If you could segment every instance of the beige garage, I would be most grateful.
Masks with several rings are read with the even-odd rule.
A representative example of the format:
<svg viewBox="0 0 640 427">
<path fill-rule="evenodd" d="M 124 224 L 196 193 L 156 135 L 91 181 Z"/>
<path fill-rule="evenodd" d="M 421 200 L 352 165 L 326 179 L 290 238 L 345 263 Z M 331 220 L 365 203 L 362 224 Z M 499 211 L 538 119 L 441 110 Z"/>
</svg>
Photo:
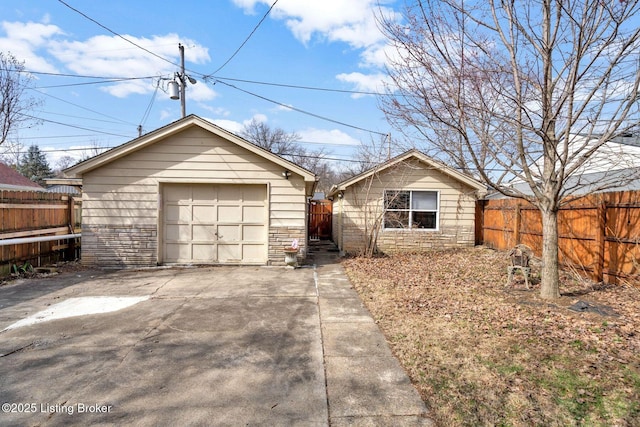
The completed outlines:
<svg viewBox="0 0 640 427">
<path fill-rule="evenodd" d="M 148 266 L 160 264 L 284 264 L 284 250 L 295 238 L 300 244 L 300 257 L 305 257 L 307 244 L 307 199 L 312 196 L 317 182 L 314 174 L 203 119 L 191 115 L 67 169 L 64 174 L 70 178 L 81 178 L 83 188 L 82 260 L 84 264 L 108 267 Z"/>
<path fill-rule="evenodd" d="M 163 211 L 162 255 L 163 263 L 217 263 L 266 264 L 268 256 L 267 185 L 205 184 L 165 184 L 162 189 L 163 199 Z"/>
</svg>

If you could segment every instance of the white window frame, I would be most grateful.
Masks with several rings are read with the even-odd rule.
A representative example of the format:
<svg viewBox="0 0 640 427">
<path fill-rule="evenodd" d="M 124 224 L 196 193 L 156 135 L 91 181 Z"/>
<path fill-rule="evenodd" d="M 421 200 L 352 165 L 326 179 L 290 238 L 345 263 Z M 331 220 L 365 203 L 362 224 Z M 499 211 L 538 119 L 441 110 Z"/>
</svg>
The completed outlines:
<svg viewBox="0 0 640 427">
<path fill-rule="evenodd" d="M 404 230 L 430 232 L 439 231 L 440 215 L 440 210 L 441 206 L 440 201 L 440 190 L 424 189 L 383 189 L 382 202 L 384 211 L 382 221 L 383 230 Z M 436 199 L 437 207 L 435 211 L 436 216 L 435 219 L 435 228 L 414 228 L 412 223 L 413 221 L 413 212 L 435 212 L 432 210 L 412 209 L 413 201 L 413 192 L 427 192 L 436 193 Z M 409 192 L 409 209 L 386 209 L 386 196 L 387 192 Z M 404 228 L 400 228 L 386 227 L 385 224 L 386 223 L 385 219 L 387 212 L 408 212 L 408 227 Z"/>
</svg>

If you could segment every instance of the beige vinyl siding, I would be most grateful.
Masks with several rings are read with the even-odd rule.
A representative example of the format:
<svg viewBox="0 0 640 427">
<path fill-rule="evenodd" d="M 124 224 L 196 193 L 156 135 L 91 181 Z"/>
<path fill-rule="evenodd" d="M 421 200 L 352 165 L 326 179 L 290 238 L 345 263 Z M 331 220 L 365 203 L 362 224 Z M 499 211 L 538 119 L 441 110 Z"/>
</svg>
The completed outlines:
<svg viewBox="0 0 640 427">
<path fill-rule="evenodd" d="M 378 238 L 378 248 L 385 253 L 401 250 L 420 250 L 435 247 L 473 246 L 474 237 L 475 190 L 434 168 L 418 161 L 410 161 L 406 165 L 402 164 L 354 184 L 346 189 L 342 203 L 343 213 L 336 215 L 337 228 L 342 241 L 337 243 L 347 252 L 358 252 L 364 245 L 365 209 L 368 213 L 368 224 L 371 225 L 383 215 L 383 195 L 385 190 L 422 190 L 439 192 L 439 222 L 437 231 L 420 229 L 408 230 L 381 229 Z M 334 205 L 341 203 L 337 198 Z"/>
<path fill-rule="evenodd" d="M 118 227 L 139 227 L 152 238 L 157 230 L 159 218 L 159 191 L 161 183 L 268 184 L 269 227 L 275 229 L 269 235 L 283 236 L 282 229 L 300 230 L 293 234 L 300 237 L 300 243 L 304 245 L 306 223 L 305 216 L 306 201 L 304 179 L 295 173 L 287 180 L 282 175 L 283 167 L 199 127 L 191 127 L 98 168 L 83 174 L 83 226 L 97 230 Z M 89 244 L 100 236 L 90 236 Z M 272 245 L 275 238 L 270 237 Z M 270 249 L 270 256 L 275 252 Z"/>
</svg>

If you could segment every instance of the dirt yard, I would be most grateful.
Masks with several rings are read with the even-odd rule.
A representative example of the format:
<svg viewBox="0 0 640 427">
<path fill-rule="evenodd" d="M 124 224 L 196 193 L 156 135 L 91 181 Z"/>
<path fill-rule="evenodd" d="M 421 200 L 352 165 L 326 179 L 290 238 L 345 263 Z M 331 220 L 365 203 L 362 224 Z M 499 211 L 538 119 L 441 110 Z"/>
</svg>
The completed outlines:
<svg viewBox="0 0 640 427">
<path fill-rule="evenodd" d="M 353 258 L 345 260 L 343 264 L 356 288 L 386 336 L 390 345 L 441 426 L 584 426 L 640 426 L 640 289 L 630 286 L 601 286 L 586 282 L 569 273 L 562 273 L 561 299 L 551 302 L 539 299 L 539 272 L 533 271 L 533 288 L 527 291 L 520 276 L 512 286 L 505 287 L 507 259 L 505 253 L 482 248 L 475 249 L 399 255 L 376 258 Z M 589 311 L 576 312 L 568 308 L 578 302 Z"/>
</svg>

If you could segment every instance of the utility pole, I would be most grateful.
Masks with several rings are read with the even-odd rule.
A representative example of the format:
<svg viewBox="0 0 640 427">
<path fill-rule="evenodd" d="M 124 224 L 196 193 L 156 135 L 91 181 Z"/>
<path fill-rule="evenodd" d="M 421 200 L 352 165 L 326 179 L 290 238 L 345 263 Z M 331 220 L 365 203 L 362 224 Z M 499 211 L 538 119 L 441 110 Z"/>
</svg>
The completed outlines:
<svg viewBox="0 0 640 427">
<path fill-rule="evenodd" d="M 184 46 L 179 42 L 180 59 L 181 69 L 179 76 L 180 82 L 180 91 L 181 111 L 181 115 L 183 119 L 186 115 L 186 105 L 185 92 L 186 82 L 185 67 L 184 50 Z"/>
<path fill-rule="evenodd" d="M 388 160 L 392 159 L 391 158 L 391 136 L 388 132 L 385 138 L 387 140 L 388 146 Z"/>
<path fill-rule="evenodd" d="M 169 82 L 169 90 L 170 98 L 176 100 L 180 99 L 181 103 L 181 115 L 183 119 L 186 115 L 186 86 L 187 82 L 194 84 L 198 82 L 190 76 L 186 75 L 185 69 L 184 46 L 179 42 L 180 62 L 180 71 L 175 73 L 173 80 Z M 179 92 L 177 87 L 177 86 L 179 86 Z"/>
</svg>

